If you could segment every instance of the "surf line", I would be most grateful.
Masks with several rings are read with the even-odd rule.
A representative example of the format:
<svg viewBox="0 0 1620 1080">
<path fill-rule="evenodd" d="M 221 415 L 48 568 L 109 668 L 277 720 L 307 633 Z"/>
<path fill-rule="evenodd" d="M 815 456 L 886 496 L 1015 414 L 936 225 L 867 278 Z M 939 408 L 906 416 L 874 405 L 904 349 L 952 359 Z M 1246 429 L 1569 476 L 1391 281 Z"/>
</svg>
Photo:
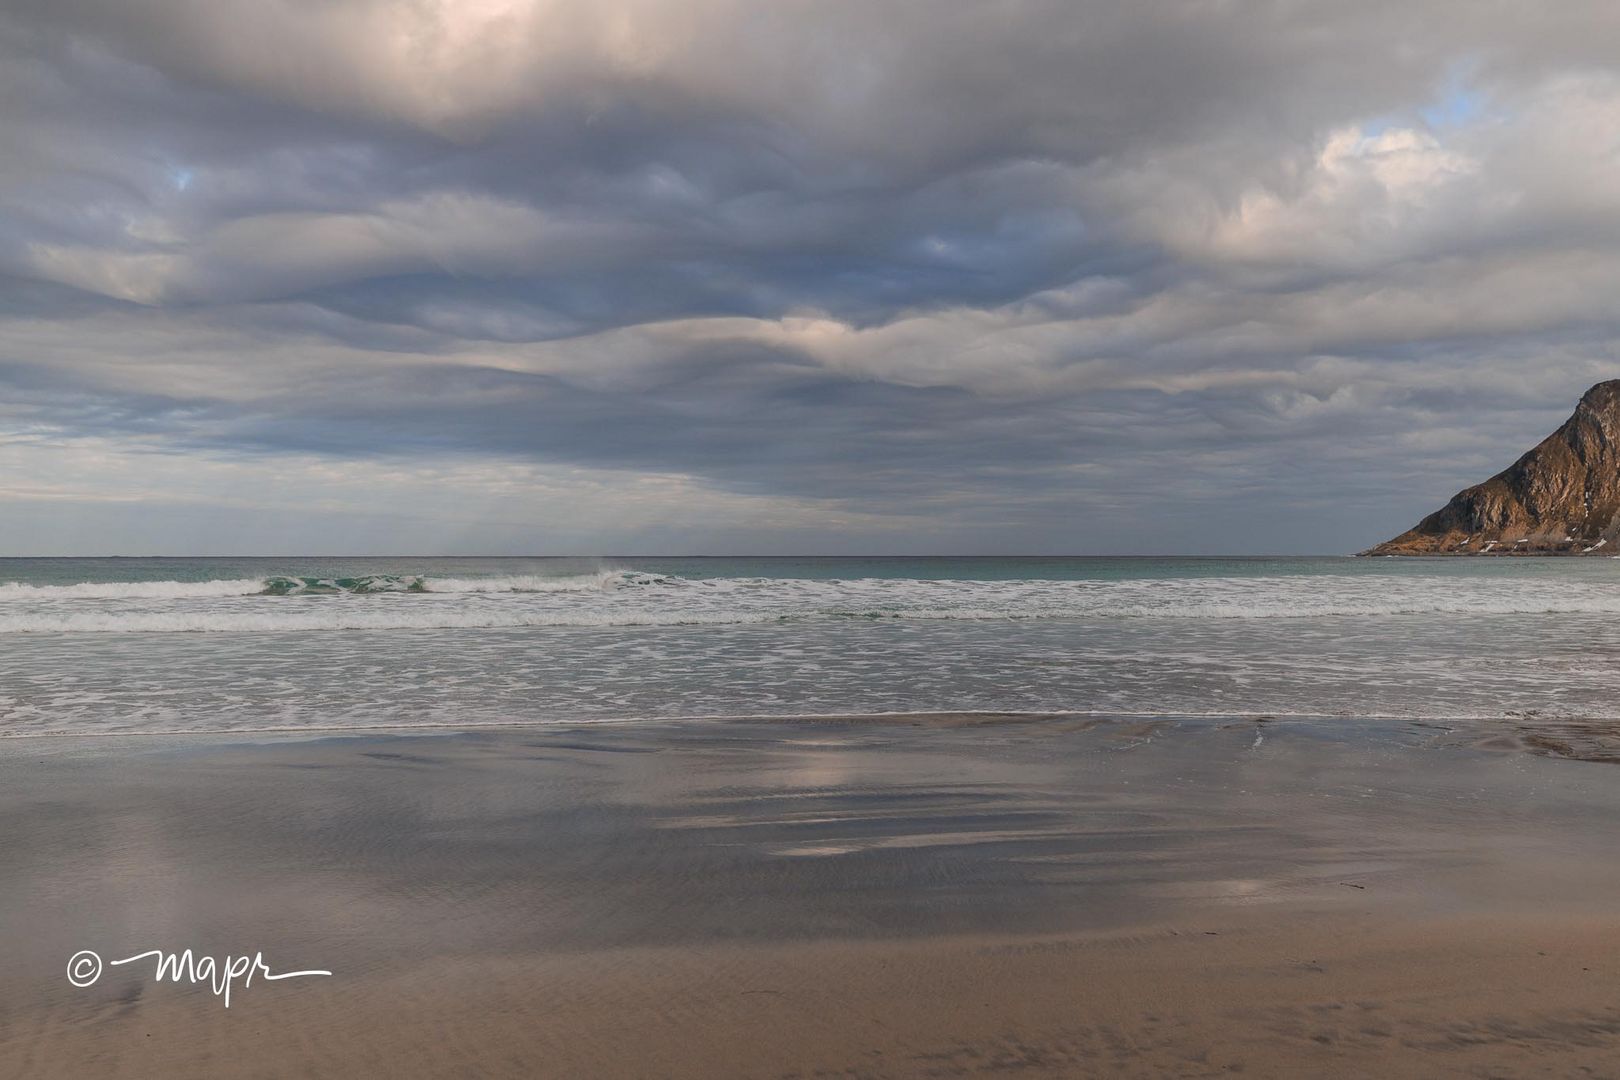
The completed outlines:
<svg viewBox="0 0 1620 1080">
<path fill-rule="evenodd" d="M 315 969 L 280 973 L 274 973 L 265 962 L 261 951 L 251 956 L 225 956 L 222 962 L 209 955 L 195 956 L 190 948 L 179 954 L 152 949 L 122 959 L 107 961 L 108 966 L 118 966 L 156 957 L 154 980 L 160 982 L 166 978 L 178 984 L 184 977 L 194 984 L 204 981 L 216 997 L 221 997 L 226 1008 L 230 1007 L 231 991 L 237 979 L 241 979 L 240 988 L 250 987 L 255 974 L 261 974 L 265 982 L 313 976 L 331 976 L 332 971 Z M 68 980 L 75 987 L 86 988 L 99 980 L 103 967 L 101 956 L 90 950 L 81 950 L 70 958 L 67 967 Z"/>
</svg>

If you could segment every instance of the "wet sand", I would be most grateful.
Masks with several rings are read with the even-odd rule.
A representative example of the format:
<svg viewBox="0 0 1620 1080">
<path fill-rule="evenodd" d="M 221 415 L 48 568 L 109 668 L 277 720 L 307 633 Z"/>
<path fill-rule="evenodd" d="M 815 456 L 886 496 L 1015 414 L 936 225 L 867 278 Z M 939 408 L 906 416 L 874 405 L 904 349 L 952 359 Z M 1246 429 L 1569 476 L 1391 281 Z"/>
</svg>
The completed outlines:
<svg viewBox="0 0 1620 1080">
<path fill-rule="evenodd" d="M 908 718 L 608 725 L 325 739 L 8 741 L 0 746 L 0 917 L 7 943 L 0 983 L 0 1075 L 896 1077 L 1019 1074 L 1063 1076 L 1603 1076 L 1620 1074 L 1620 775 L 1611 764 L 1549 756 L 1514 729 L 1445 729 L 1383 721 L 1121 721 L 933 716 Z M 229 1009 L 203 985 L 156 983 L 149 965 L 106 966 L 93 986 L 70 986 L 64 966 L 82 948 L 110 959 L 189 948 L 217 956 L 261 953 L 272 970 L 331 969 L 333 975 L 236 986 Z"/>
</svg>

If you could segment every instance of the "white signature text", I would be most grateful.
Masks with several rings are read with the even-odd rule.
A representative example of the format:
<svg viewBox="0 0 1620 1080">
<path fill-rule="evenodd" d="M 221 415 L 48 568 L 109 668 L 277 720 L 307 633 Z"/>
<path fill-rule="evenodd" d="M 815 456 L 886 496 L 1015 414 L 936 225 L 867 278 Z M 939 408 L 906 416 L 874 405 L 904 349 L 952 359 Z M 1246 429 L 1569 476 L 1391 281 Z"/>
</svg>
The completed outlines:
<svg viewBox="0 0 1620 1080">
<path fill-rule="evenodd" d="M 155 961 L 154 980 L 161 982 L 166 978 L 173 982 L 206 983 L 214 995 L 221 998 L 228 1009 L 233 987 L 248 988 L 257 974 L 267 982 L 311 976 L 331 976 L 330 970 L 307 970 L 273 973 L 259 952 L 251 956 L 226 956 L 221 960 L 205 955 L 195 956 L 190 948 L 178 954 L 152 949 L 122 959 L 107 961 L 108 966 L 119 966 L 149 959 Z M 75 987 L 89 987 L 99 980 L 103 967 L 101 956 L 90 950 L 82 950 L 70 958 L 67 967 L 68 980 Z"/>
</svg>

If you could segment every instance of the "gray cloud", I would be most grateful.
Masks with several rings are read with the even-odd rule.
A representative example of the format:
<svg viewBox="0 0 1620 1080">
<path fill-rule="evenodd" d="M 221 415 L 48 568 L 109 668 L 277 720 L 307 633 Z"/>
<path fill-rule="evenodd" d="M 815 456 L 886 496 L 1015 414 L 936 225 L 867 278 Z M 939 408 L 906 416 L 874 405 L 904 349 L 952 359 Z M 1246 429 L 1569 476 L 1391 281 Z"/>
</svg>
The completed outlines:
<svg viewBox="0 0 1620 1080">
<path fill-rule="evenodd" d="M 206 464 L 210 482 L 180 496 L 220 501 L 231 476 L 300 469 L 311 491 L 341 489 L 334 467 L 415 492 L 444 461 L 468 463 L 458 481 L 506 491 L 503 469 L 535 469 L 592 503 L 591 525 L 562 533 L 463 508 L 458 535 L 494 543 L 765 543 L 1016 550 L 1348 550 L 1376 540 L 1551 429 L 1588 382 L 1615 375 L 1620 273 L 1620 20 L 1603 5 L 1360 4 L 786 3 L 336 3 L 41 0 L 11 4 L 0 26 L 0 383 L 0 473 L 43 473 L 0 494 L 20 514 L 47 496 L 93 509 L 129 461 Z M 651 518 L 634 476 L 675 476 L 708 524 Z M 341 546 L 341 508 L 325 507 L 310 526 Z"/>
</svg>

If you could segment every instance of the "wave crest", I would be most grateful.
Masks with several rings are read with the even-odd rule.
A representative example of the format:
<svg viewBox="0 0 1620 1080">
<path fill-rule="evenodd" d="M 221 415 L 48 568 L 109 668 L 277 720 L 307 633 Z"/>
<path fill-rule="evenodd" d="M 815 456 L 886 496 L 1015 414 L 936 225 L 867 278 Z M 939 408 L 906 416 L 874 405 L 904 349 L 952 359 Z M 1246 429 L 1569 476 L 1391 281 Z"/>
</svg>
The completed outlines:
<svg viewBox="0 0 1620 1080">
<path fill-rule="evenodd" d="M 0 602 L 12 601 L 31 602 L 63 600 L 181 600 L 257 596 L 360 595 L 412 593 L 473 594 L 599 592 L 617 587 L 664 584 L 671 579 L 631 570 L 602 570 L 593 574 L 553 577 L 538 575 L 512 575 L 481 578 L 434 578 L 427 575 L 399 575 L 383 574 L 340 577 L 273 575 L 262 578 L 221 579 L 204 581 L 86 582 L 62 585 L 41 585 L 18 582 L 0 582 Z"/>
<path fill-rule="evenodd" d="M 194 582 L 88 583 L 60 586 L 0 584 L 0 634 L 65 632 L 130 633 L 712 625 L 862 619 L 997 621 L 1065 619 L 1242 620 L 1379 617 L 1469 617 L 1523 615 L 1620 615 L 1620 580 L 1421 579 L 1364 575 L 1087 580 L 978 580 L 727 578 L 665 577 L 633 570 L 604 570 L 572 576 L 517 575 L 437 579 L 421 575 L 373 575 L 353 578 L 281 577 Z M 320 597 L 373 598 L 364 602 L 321 602 Z"/>
</svg>

